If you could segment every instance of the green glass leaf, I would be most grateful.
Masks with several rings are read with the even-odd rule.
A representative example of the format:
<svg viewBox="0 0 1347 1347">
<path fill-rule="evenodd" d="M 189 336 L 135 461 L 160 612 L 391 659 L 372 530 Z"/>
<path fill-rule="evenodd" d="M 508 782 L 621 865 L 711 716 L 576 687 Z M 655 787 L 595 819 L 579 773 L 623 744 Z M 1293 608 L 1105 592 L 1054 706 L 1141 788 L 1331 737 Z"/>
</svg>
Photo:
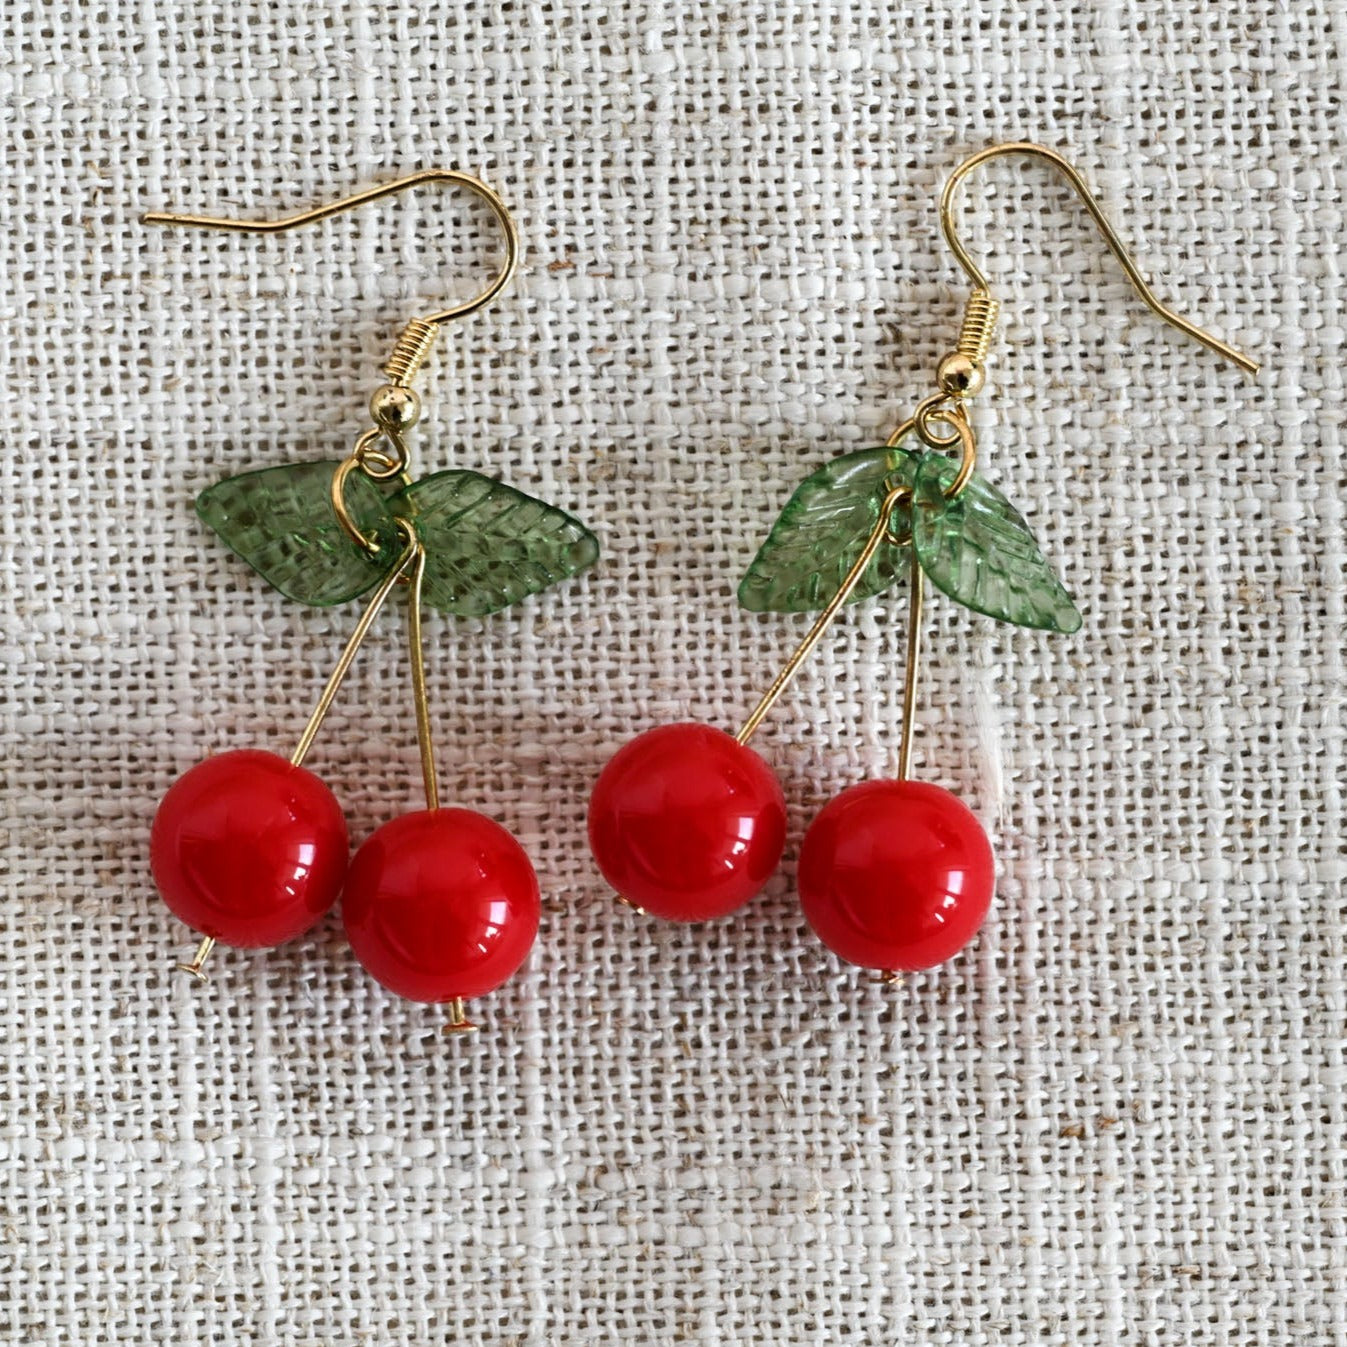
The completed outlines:
<svg viewBox="0 0 1347 1347">
<path fill-rule="evenodd" d="M 452 470 L 431 475 L 403 489 L 389 503 L 396 512 L 410 519 L 426 547 L 427 558 L 422 590 L 425 601 L 441 611 L 464 616 L 480 616 L 497 611 L 581 571 L 598 559 L 598 541 L 578 520 L 560 510 L 479 473 L 466 470 Z"/>
<path fill-rule="evenodd" d="M 345 489 L 348 509 L 362 531 L 379 542 L 383 552 L 374 558 L 348 536 L 331 506 L 330 489 L 337 462 L 315 462 L 274 467 L 227 478 L 203 491 L 196 500 L 197 513 L 231 548 L 281 593 L 308 605 L 327 606 L 345 602 L 368 590 L 385 572 L 400 549 L 392 514 L 380 489 L 359 473 L 349 475 Z"/>
<path fill-rule="evenodd" d="M 948 501 L 944 493 L 958 471 L 958 460 L 936 452 L 923 457 L 917 472 L 912 524 L 914 544 L 924 573 L 947 595 L 977 612 L 1021 626 L 1071 633 L 1081 627 L 1082 617 L 1043 556 L 1024 518 L 996 488 L 975 472 L 960 495 Z"/>
<path fill-rule="evenodd" d="M 751 611 L 798 612 L 822 610 L 835 595 L 875 527 L 886 493 L 898 484 L 912 485 L 920 456 L 900 446 L 864 449 L 835 458 L 805 479 L 795 491 L 747 571 L 737 591 L 740 604 Z M 858 582 L 848 601 L 852 603 L 879 594 L 895 583 L 906 571 L 907 548 L 883 545 Z M 909 523 L 905 506 L 895 508 L 890 526 L 895 533 L 906 532 Z"/>
</svg>

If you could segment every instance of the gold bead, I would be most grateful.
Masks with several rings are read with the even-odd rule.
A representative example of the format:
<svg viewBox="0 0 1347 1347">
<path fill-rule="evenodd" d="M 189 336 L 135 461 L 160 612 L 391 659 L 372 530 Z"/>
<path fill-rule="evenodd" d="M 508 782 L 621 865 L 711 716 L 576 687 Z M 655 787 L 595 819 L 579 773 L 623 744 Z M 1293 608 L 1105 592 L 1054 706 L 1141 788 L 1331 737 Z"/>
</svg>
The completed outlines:
<svg viewBox="0 0 1347 1347">
<path fill-rule="evenodd" d="M 963 353 L 956 352 L 948 355 L 941 360 L 937 370 L 937 382 L 942 392 L 955 397 L 973 397 L 982 389 L 985 377 L 982 365 Z"/>
<path fill-rule="evenodd" d="M 399 431 L 408 429 L 416 424 L 421 414 L 421 399 L 412 388 L 388 384 L 380 387 L 372 394 L 369 404 L 370 414 L 381 429 Z"/>
</svg>

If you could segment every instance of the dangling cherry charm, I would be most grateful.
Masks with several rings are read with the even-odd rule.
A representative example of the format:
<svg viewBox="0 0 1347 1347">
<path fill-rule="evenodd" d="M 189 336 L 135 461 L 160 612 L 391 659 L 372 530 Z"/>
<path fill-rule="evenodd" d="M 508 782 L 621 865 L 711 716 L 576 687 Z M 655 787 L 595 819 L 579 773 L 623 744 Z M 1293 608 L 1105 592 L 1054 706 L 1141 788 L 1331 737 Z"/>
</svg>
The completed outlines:
<svg viewBox="0 0 1347 1347">
<path fill-rule="evenodd" d="M 360 847 L 351 864 L 343 902 L 344 926 L 356 957 L 375 979 L 398 995 L 421 1002 L 454 1003 L 492 991 L 514 974 L 525 961 L 536 936 L 541 908 L 537 878 L 523 848 L 505 828 L 481 814 L 462 808 L 434 808 L 406 814 L 378 828 Z"/>
<path fill-rule="evenodd" d="M 624 899 L 659 917 L 681 922 L 723 917 L 759 892 L 779 864 L 786 833 L 785 801 L 779 782 L 765 760 L 722 730 L 698 723 L 681 723 L 653 729 L 624 745 L 605 767 L 594 789 L 589 810 L 589 834 L 592 851 L 604 876 Z"/>
<path fill-rule="evenodd" d="M 211 757 L 186 772 L 167 792 L 156 814 L 151 831 L 151 863 L 154 879 L 167 905 L 181 919 L 207 937 L 242 948 L 275 946 L 308 930 L 336 901 L 346 872 L 348 837 L 342 811 L 331 791 L 317 776 L 277 755 L 257 750 L 238 750 Z"/>
<path fill-rule="evenodd" d="M 931 967 L 948 959 L 972 939 L 986 918 L 994 887 L 994 859 L 988 839 L 973 813 L 955 795 L 929 783 L 907 780 L 870 781 L 847 789 L 822 809 L 803 839 L 798 870 L 798 888 L 806 918 L 820 939 L 845 960 L 874 969 L 911 971 Z"/>
</svg>

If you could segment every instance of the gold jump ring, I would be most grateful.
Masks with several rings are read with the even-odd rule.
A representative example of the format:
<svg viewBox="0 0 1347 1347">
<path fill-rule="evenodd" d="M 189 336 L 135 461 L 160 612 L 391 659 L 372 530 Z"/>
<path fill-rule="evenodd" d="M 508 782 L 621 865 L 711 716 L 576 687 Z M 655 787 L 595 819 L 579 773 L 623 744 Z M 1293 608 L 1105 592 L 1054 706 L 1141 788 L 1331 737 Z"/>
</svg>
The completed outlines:
<svg viewBox="0 0 1347 1347">
<path fill-rule="evenodd" d="M 951 447 L 957 443 L 961 450 L 960 464 L 954 478 L 944 493 L 946 500 L 952 500 L 964 490 L 972 476 L 976 465 L 976 439 L 963 407 L 957 403 L 951 406 L 943 405 L 945 396 L 937 394 L 920 404 L 915 413 L 897 427 L 886 442 L 887 447 L 895 447 L 915 429 L 924 442 L 938 449 Z M 953 428 L 954 434 L 947 438 L 938 436 L 922 434 L 920 423 L 933 417 L 943 420 Z"/>
<path fill-rule="evenodd" d="M 351 515 L 345 501 L 345 484 L 351 472 L 356 469 L 364 470 L 361 461 L 353 454 L 338 465 L 331 482 L 330 497 L 333 511 L 347 535 L 371 556 L 378 556 L 381 551 L 380 544 L 361 530 Z"/>
</svg>

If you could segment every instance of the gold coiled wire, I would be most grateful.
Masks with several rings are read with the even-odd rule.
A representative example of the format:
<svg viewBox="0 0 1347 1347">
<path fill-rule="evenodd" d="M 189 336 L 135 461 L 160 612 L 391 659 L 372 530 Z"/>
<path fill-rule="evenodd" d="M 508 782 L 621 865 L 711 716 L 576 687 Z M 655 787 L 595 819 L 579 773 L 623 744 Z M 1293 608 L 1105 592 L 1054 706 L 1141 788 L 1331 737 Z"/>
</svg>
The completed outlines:
<svg viewBox="0 0 1347 1347">
<path fill-rule="evenodd" d="M 385 367 L 385 372 L 391 384 L 398 387 L 410 387 L 412 381 L 432 349 L 438 333 L 438 325 L 419 318 L 413 318 L 407 324 L 399 336 Z"/>
<path fill-rule="evenodd" d="M 979 366 L 984 364 L 993 340 L 1000 310 L 1000 302 L 984 289 L 975 289 L 971 295 L 966 306 L 959 336 L 956 346 L 956 352 L 967 357 Z"/>
</svg>

